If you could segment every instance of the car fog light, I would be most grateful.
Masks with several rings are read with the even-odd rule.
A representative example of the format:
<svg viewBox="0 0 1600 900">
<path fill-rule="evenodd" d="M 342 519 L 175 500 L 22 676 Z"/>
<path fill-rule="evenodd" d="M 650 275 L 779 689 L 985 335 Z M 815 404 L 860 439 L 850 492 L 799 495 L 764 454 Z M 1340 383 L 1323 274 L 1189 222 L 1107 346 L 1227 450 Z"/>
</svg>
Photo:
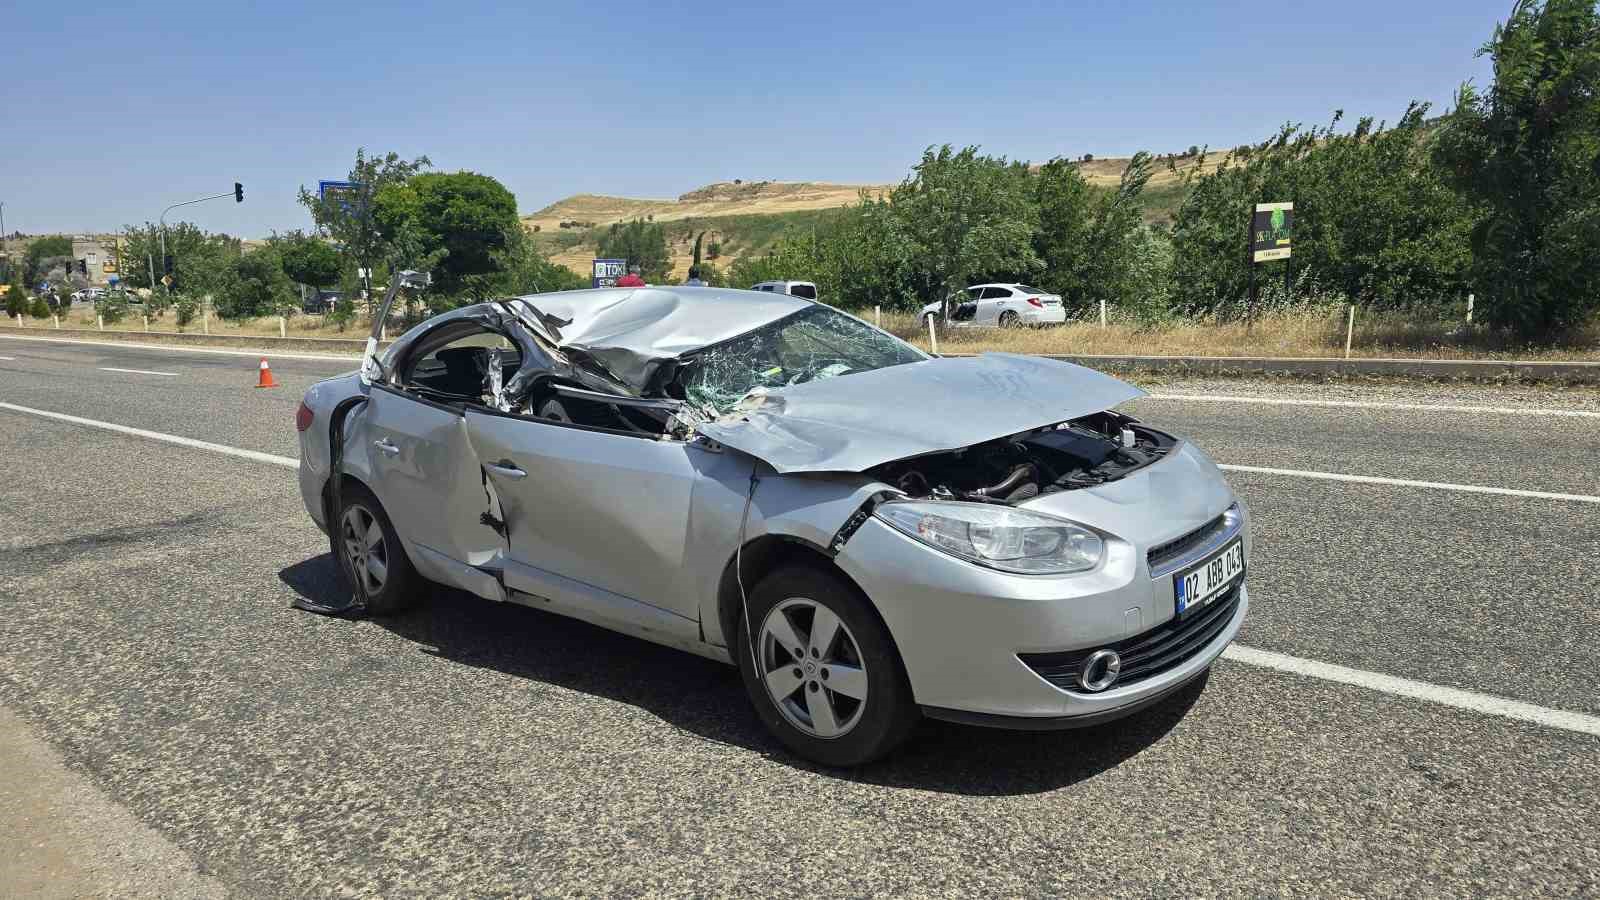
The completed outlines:
<svg viewBox="0 0 1600 900">
<path fill-rule="evenodd" d="M 1085 690 L 1091 692 L 1100 692 L 1114 684 L 1120 674 L 1121 662 L 1119 654 L 1109 649 L 1102 649 L 1094 652 L 1085 660 L 1078 677 L 1078 683 Z"/>
</svg>

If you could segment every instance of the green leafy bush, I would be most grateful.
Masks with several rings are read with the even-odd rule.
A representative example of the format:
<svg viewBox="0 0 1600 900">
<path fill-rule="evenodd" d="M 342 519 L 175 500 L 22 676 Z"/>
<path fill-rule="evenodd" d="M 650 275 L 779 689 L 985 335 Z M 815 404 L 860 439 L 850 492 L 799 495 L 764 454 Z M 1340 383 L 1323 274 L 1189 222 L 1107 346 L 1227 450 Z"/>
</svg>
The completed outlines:
<svg viewBox="0 0 1600 900">
<path fill-rule="evenodd" d="M 108 292 L 95 302 L 96 313 L 108 324 L 113 324 L 121 321 L 128 314 L 128 305 L 126 293 L 119 292 Z"/>
<path fill-rule="evenodd" d="M 43 296 L 35 296 L 32 300 L 28 307 L 28 314 L 35 319 L 49 319 L 52 315 L 52 311 L 50 305 Z"/>
</svg>

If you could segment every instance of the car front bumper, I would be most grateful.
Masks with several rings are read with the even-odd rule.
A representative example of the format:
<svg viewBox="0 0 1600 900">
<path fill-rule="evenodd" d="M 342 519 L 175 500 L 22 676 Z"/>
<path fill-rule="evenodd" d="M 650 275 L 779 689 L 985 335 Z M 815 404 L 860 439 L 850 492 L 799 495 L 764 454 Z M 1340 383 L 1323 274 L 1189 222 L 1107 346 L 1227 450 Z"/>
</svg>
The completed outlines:
<svg viewBox="0 0 1600 900">
<path fill-rule="evenodd" d="M 1098 692 L 1058 687 L 1023 660 L 1023 656 L 1102 647 L 1144 636 L 1173 622 L 1172 575 L 1152 579 L 1142 563 L 1143 549 L 1127 545 L 1108 547 L 1108 561 L 1094 572 L 1058 577 L 1007 575 L 960 560 L 905 535 L 873 517 L 862 525 L 837 555 L 836 562 L 861 587 L 884 618 L 900 652 L 917 703 L 935 717 L 980 724 L 1037 729 L 1080 727 L 1130 714 L 1174 692 L 1203 674 L 1236 636 L 1249 607 L 1248 590 L 1241 584 L 1233 610 L 1218 618 L 1219 628 L 1185 659 L 1154 674 Z"/>
</svg>

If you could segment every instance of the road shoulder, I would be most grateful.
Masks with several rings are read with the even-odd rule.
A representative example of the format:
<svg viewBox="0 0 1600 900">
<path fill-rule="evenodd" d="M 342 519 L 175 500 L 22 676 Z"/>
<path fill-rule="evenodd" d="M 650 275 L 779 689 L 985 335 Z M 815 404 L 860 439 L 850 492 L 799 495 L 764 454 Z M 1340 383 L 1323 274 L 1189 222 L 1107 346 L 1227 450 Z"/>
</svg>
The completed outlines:
<svg viewBox="0 0 1600 900">
<path fill-rule="evenodd" d="M 85 776 L 67 769 L 56 752 L 34 729 L 9 709 L 0 707 L 0 798 L 0 851 L 0 897 L 27 897 L 36 900 L 91 897 L 158 898 L 220 898 L 228 895 L 216 878 L 200 873 L 188 855 L 106 796 Z"/>
</svg>

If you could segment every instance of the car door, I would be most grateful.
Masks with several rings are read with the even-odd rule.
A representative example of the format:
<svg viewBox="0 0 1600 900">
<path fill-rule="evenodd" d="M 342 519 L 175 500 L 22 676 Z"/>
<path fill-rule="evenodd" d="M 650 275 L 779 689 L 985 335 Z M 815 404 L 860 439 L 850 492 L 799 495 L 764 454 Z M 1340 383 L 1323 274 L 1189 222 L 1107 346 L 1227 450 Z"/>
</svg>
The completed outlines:
<svg viewBox="0 0 1600 900">
<path fill-rule="evenodd" d="M 438 340 L 425 333 L 415 340 L 410 358 L 396 361 L 393 380 L 372 383 L 362 437 L 373 476 L 371 486 L 402 539 L 425 550 L 414 562 L 434 578 L 452 581 L 446 574 L 428 569 L 452 561 L 472 567 L 490 565 L 502 554 L 504 543 L 495 527 L 497 504 L 478 465 L 467 435 L 464 410 L 471 399 L 470 355 L 477 348 L 500 344 L 501 336 L 488 329 L 453 321 L 441 327 Z M 467 362 L 468 372 L 459 372 L 451 385 L 443 360 L 452 360 L 452 355 Z M 428 553 L 441 555 L 445 560 L 430 560 Z M 461 396 L 455 397 L 446 388 L 456 388 Z"/>
<path fill-rule="evenodd" d="M 987 286 L 983 288 L 978 306 L 978 315 L 974 324 L 990 326 L 998 325 L 1000 316 L 1011 296 L 1011 291 L 1007 288 L 996 286 Z"/>
<path fill-rule="evenodd" d="M 506 521 L 509 562 L 503 576 L 508 587 L 550 600 L 609 607 L 605 618 L 649 619 L 644 611 L 627 612 L 629 602 L 669 613 L 687 623 L 698 621 L 698 598 L 684 586 L 693 581 L 685 564 L 692 494 L 698 475 L 694 455 L 708 451 L 657 437 L 470 408 L 466 412 L 467 435 L 499 497 Z"/>
</svg>

